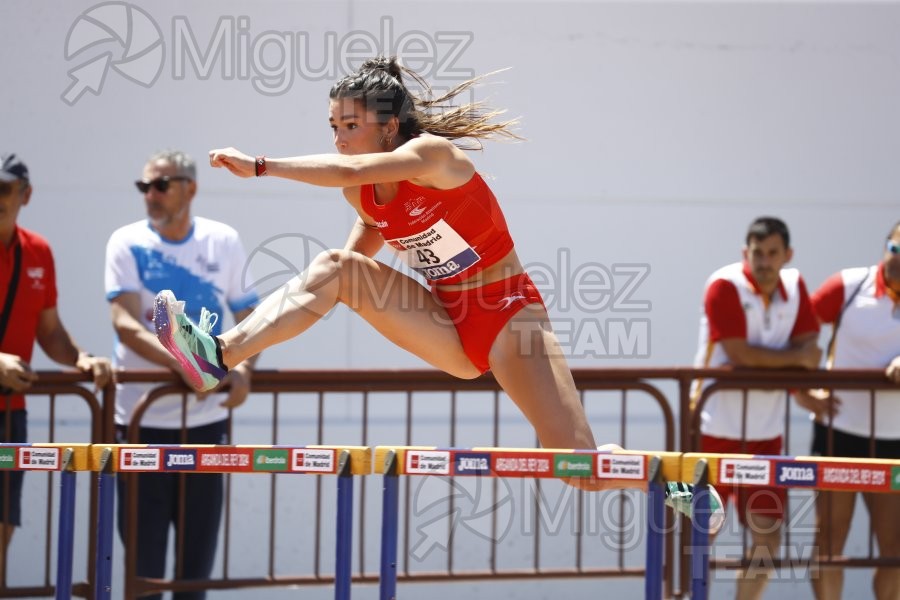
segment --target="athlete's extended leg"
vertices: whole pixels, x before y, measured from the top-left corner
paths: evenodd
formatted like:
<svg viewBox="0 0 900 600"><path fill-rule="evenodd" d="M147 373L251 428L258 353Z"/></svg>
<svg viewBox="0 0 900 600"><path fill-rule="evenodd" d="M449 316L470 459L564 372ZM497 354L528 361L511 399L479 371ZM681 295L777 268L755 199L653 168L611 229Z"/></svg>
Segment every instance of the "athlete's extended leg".
<svg viewBox="0 0 900 600"><path fill-rule="evenodd" d="M596 443L586 418L573 378L544 309L540 304L531 304L524 307L509 321L493 343L489 357L491 370L505 391L533 425L542 446L549 448L567 448L590 449L596 448Z"/></svg>
<svg viewBox="0 0 900 600"><path fill-rule="evenodd" d="M250 316L235 327L219 336L224 366L233 366L271 346L299 335L325 315L339 302L345 304L365 319L387 338L436 367L460 378L474 378L481 374L465 354L455 329L444 310L424 287L415 280L385 265L358 253L344 250L329 250L318 255L303 274L294 278L263 300ZM184 335L176 328L172 328L173 335Z"/></svg>
<svg viewBox="0 0 900 600"><path fill-rule="evenodd" d="M546 448L595 449L596 445L570 371L544 308L539 304L529 304L521 309L506 325L494 342L489 357L492 372L504 390L516 404L535 429L541 445ZM645 482L617 482L613 483L573 478L569 483L585 489L606 489L632 487L646 489Z"/></svg>
<svg viewBox="0 0 900 600"><path fill-rule="evenodd" d="M544 307L537 303L524 306L505 326L492 345L489 360L492 372L504 390L517 405L535 429L541 445L546 448L577 449L594 449L596 445L573 378ZM667 486L667 504L677 511L691 516L693 490L692 486L671 481ZM592 478L570 478L567 483L583 489L592 490L632 488L647 490L644 481L600 480ZM716 491L710 486L710 533L715 534L724 522L724 507Z"/></svg>

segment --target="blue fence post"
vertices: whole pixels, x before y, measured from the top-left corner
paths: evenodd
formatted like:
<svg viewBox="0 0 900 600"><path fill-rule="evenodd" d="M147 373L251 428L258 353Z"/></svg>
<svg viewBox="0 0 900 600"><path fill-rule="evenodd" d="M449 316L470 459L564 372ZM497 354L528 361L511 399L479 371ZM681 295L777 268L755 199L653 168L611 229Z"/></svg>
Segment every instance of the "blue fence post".
<svg viewBox="0 0 900 600"><path fill-rule="evenodd" d="M353 478L351 468L351 455L349 451L343 450L340 455L338 463L337 480L336 552L335 577L335 600L350 600L351 572L352 561L351 556L353 517Z"/></svg>
<svg viewBox="0 0 900 600"><path fill-rule="evenodd" d="M650 459L648 478L647 523L645 596L646 600L661 600L663 588L663 546L665 530L664 505L665 495L662 474L662 462L659 456L655 456Z"/></svg>
<svg viewBox="0 0 900 600"><path fill-rule="evenodd" d="M390 450L385 457L383 488L380 583L380 600L396 600L397 569L398 524L399 478L396 451Z"/></svg>
<svg viewBox="0 0 900 600"><path fill-rule="evenodd" d="M64 450L60 476L60 504L59 508L57 554L56 600L67 600L71 598L74 538L75 483L75 473L72 468L73 451L70 447Z"/></svg>
<svg viewBox="0 0 900 600"><path fill-rule="evenodd" d="M98 508L97 551L95 575L95 600L108 600L111 596L112 561L113 545L113 525L115 494L115 473L112 467L113 453L112 449L106 448L102 452L100 467L98 474L98 493L99 497Z"/></svg>
<svg viewBox="0 0 900 600"><path fill-rule="evenodd" d="M709 531L710 511L708 469L708 462L704 459L700 459L695 467L694 494L692 503L691 536L691 600L706 600L708 596L709 552Z"/></svg>

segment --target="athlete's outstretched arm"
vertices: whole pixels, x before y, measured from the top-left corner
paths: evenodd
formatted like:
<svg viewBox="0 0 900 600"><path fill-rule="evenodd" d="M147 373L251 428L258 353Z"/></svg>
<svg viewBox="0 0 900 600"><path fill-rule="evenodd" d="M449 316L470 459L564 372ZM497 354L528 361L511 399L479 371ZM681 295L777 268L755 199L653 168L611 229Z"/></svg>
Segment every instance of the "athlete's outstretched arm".
<svg viewBox="0 0 900 600"><path fill-rule="evenodd" d="M421 136L390 152L380 152L352 155L336 154L321 154L282 158L266 158L266 171L269 176L275 176L325 187L344 187L418 179L441 179L459 172L459 176L464 176L463 182L471 176L471 170L466 177L460 172L467 168L473 170L468 159L460 155L450 141L434 136ZM214 167L224 167L240 177L253 177L256 173L256 159L234 148L210 150L210 164ZM454 164L462 161L469 165ZM454 187L439 185L436 187Z"/></svg>

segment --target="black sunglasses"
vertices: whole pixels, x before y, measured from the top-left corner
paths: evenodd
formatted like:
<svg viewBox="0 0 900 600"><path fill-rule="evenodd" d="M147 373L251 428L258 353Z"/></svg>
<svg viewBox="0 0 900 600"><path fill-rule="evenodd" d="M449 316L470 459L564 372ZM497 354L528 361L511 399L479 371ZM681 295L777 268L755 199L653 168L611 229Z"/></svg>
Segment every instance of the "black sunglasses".
<svg viewBox="0 0 900 600"><path fill-rule="evenodd" d="M183 176L163 176L150 181L139 180L134 182L140 193L145 194L149 191L151 187L155 188L159 193L166 193L170 186L170 182L175 181L191 181L191 178Z"/></svg>

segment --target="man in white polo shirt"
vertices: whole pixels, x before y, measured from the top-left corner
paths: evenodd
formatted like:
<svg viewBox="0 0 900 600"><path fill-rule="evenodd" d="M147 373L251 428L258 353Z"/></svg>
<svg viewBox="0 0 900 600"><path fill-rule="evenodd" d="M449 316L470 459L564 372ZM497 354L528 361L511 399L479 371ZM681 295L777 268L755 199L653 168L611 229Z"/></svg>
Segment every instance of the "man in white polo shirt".
<svg viewBox="0 0 900 600"><path fill-rule="evenodd" d="M750 225L741 261L722 267L711 275L706 284L698 350L695 367L817 368L822 354L817 344L819 328L803 279L796 269L782 268L793 258L788 228L782 220L771 217L760 217ZM782 454L786 392L755 390L747 394L746 408L742 391L722 391L713 393L702 407L700 451L716 453ZM784 490L776 488L739 488L719 486L719 491L726 504L730 496L735 502L741 523L751 531L755 564L771 564L770 559L778 555L785 500ZM771 574L767 569L749 570L738 579L737 598L759 598Z"/></svg>
<svg viewBox="0 0 900 600"><path fill-rule="evenodd" d="M198 188L196 162L183 151L166 150L149 157L136 184L148 217L115 230L107 243L105 286L116 336L114 362L121 370L167 370L185 377L182 368L158 341L153 328L154 298L161 289L178 289L179 297L190 299L196 325L215 334L222 329L217 317L229 311L237 323L248 316L257 302L257 292L245 284L246 253L237 231L228 225L191 214ZM164 579L171 528L184 542L174 560L174 570L184 579L208 579L213 569L225 497L223 475L210 473L181 476L175 473L141 474L137 482L138 508L136 575ZM119 443L135 437L144 444L229 444L230 410L242 405L249 394L254 360L250 359L221 374L230 391L192 396L186 402L179 394L159 398L135 421L135 410L154 384L122 383L117 385L115 418ZM119 477L119 528L124 540L128 488L125 478ZM174 593L177 600L201 600L206 597L203 591ZM159 599L161 594L145 598Z"/></svg>
<svg viewBox="0 0 900 600"><path fill-rule="evenodd" d="M900 385L900 223L896 223L887 237L882 258L878 264L867 267L845 269L829 277L812 296L813 305L820 322L832 324L834 331L828 359L829 368L847 369L862 368L885 369L886 378ZM828 448L829 394L824 391L802 391L797 394L798 402L810 409L815 415L813 446L813 455L869 458L900 459L900 390L876 392L874 409L876 417L873 425L869 391L838 390L832 399L833 448ZM817 527L816 547L821 555L841 555L845 543L854 511L856 496L855 492L822 492L817 499ZM900 557L900 494L863 493L882 557ZM839 569L823 570L811 581L818 599L841 598L844 572ZM900 569L880 568L875 571L873 586L876 599L900 599Z"/></svg>

